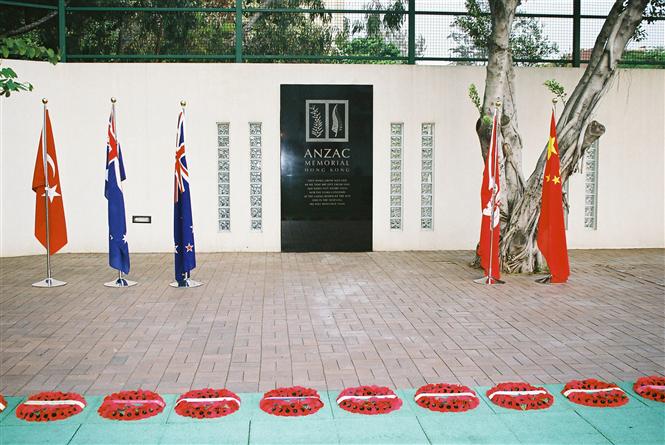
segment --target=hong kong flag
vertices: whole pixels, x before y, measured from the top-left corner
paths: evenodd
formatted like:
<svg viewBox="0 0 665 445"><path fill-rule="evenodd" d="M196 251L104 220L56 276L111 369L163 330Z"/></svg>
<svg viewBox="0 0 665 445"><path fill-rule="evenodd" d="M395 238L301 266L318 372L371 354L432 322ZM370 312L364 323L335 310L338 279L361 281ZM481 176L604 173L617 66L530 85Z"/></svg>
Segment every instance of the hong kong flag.
<svg viewBox="0 0 665 445"><path fill-rule="evenodd" d="M481 191L481 208L482 214L480 240L478 250L481 264L490 285L500 278L499 249L500 227L500 214L498 194L500 190L499 171L497 115L495 111L493 122L491 139L484 170Z"/></svg>
<svg viewBox="0 0 665 445"><path fill-rule="evenodd" d="M33 177L32 188L36 195L35 218L35 236L43 246L49 250L48 254L54 254L67 244L67 233L63 202L56 151L48 109L44 109L45 130L40 137ZM48 219L49 236L47 247L47 217ZM44 150L44 142L46 142L46 149ZM44 133L47 141L44 141Z"/></svg>
<svg viewBox="0 0 665 445"><path fill-rule="evenodd" d="M537 241L538 247L545 258L549 267L551 276L549 281L553 283L565 283L569 276L569 264L565 231L562 191L562 183L560 171L560 162L554 110L551 117L550 136L547 151L547 159L544 173L541 210L538 226Z"/></svg>

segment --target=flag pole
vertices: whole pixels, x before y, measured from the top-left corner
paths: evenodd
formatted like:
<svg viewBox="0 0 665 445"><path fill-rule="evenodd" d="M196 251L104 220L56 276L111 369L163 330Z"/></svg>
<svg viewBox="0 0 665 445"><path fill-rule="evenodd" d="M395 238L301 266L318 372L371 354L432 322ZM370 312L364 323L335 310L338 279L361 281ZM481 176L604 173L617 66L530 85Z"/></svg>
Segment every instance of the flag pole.
<svg viewBox="0 0 665 445"><path fill-rule="evenodd" d="M113 120L112 125L113 131L115 135L116 141L119 141L118 133L116 123L116 106L115 108L116 101L116 97L111 97L112 109L112 118ZM118 278L116 282L118 286L123 286L122 271L118 268ZM116 178L117 182L121 178ZM120 187L121 182L120 180L119 185Z"/></svg>
<svg viewBox="0 0 665 445"><path fill-rule="evenodd" d="M191 271L187 271L183 280L177 280L170 283L170 287L181 288L192 288L201 286L203 283L191 279ZM184 99L180 101L182 116L183 114L183 121L185 117L185 108L187 103Z"/></svg>
<svg viewBox="0 0 665 445"><path fill-rule="evenodd" d="M495 265L493 260L494 219L496 208L496 197L497 184L494 182L489 204L490 210L490 225L489 229L490 235L489 261L487 275L473 280L474 283L487 285L498 284L504 284L504 281L494 278L493 274ZM502 103L498 96L494 103L495 107L494 111L490 144L490 149L487 155L487 160L490 167L488 174L493 182L496 176L495 173L499 167L498 158L498 128L495 128L494 122L498 122L497 126L500 125L500 118L499 113Z"/></svg>
<svg viewBox="0 0 665 445"><path fill-rule="evenodd" d="M118 268L118 277L116 280L105 283L104 282L104 286L118 288L129 287L134 286L138 282L125 279L121 270ZM115 105L117 101L116 97L111 97L112 109L112 126L117 143L119 146L119 141L118 132L116 124L116 109ZM119 187L122 188L122 182L119 177L115 179Z"/></svg>
<svg viewBox="0 0 665 445"><path fill-rule="evenodd" d="M496 133L498 129L498 106L499 102L497 97L497 102L495 102L495 106L492 131L491 135L490 148L494 147L488 154L491 158L489 163L490 167L489 172L490 181L492 184L492 194L490 204L490 222L489 226L490 230L490 241L489 245L490 249L489 256L489 264L488 269L487 284L492 284L493 274L493 246L494 224L495 192L496 188L495 180L495 172L496 166L495 159L495 154L497 151L496 143L498 138Z"/></svg>
<svg viewBox="0 0 665 445"><path fill-rule="evenodd" d="M42 98L43 108L43 119L42 142L42 154L45 184L44 194L45 212L46 244L46 260L47 276L44 280L31 284L35 287L57 287L65 285L67 283L51 278L50 251L50 235L49 212L49 199L48 190L50 186L48 179L47 148L46 125L46 117L48 98Z"/></svg>
<svg viewBox="0 0 665 445"><path fill-rule="evenodd" d="M48 190L50 186L48 176L47 153L46 119L47 106L48 100L44 97L42 100L43 106L43 110L42 151L43 166L45 183L45 191L44 195L45 211L46 235L46 242L47 276L46 281L51 281L50 250L50 235L49 212L49 203Z"/></svg>

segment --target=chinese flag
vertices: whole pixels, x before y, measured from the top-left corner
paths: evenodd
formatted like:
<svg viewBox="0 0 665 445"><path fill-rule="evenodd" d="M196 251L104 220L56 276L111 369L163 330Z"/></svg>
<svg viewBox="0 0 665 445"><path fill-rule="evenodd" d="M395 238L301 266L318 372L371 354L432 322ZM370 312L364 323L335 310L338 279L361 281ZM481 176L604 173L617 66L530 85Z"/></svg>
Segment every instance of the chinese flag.
<svg viewBox="0 0 665 445"><path fill-rule="evenodd" d="M497 117L495 113L493 120L493 124L490 145L485 165L481 190L481 208L482 214L480 239L478 251L482 268L489 279L500 279L499 247L500 229L500 213L498 196L499 192L499 169L497 123Z"/></svg>
<svg viewBox="0 0 665 445"><path fill-rule="evenodd" d="M551 274L550 283L565 283L570 275L565 230L559 152L556 131L555 115L553 110L551 119L550 136L547 151L547 159L544 174L541 210L538 225L537 242L540 250L547 261Z"/></svg>
<svg viewBox="0 0 665 445"><path fill-rule="evenodd" d="M53 135L48 110L45 110L46 153L44 156L43 145L43 131L40 139L33 176L32 189L36 194L35 219L35 236L43 246L47 249L46 222L47 210L49 223L49 240L50 254L54 254L67 244L66 226L61 187L59 177L59 172ZM48 177L44 176L46 169Z"/></svg>

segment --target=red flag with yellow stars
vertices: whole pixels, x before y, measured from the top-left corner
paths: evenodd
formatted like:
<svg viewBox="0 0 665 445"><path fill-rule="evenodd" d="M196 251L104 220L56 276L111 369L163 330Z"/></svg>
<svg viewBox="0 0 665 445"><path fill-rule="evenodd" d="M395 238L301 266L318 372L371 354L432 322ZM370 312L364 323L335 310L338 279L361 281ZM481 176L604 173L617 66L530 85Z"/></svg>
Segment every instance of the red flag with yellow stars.
<svg viewBox="0 0 665 445"><path fill-rule="evenodd" d="M539 249L545 258L549 267L551 275L550 283L565 283L570 275L565 230L559 151L556 133L556 124L553 110L551 119L550 136L547 151L547 159L544 174L541 210L538 226L537 241Z"/></svg>

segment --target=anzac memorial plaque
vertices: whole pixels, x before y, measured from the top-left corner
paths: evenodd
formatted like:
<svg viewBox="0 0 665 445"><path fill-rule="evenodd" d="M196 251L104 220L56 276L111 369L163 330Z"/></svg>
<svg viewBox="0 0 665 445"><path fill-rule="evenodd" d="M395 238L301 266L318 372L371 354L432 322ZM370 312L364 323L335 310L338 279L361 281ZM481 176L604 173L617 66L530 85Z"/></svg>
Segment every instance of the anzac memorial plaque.
<svg viewBox="0 0 665 445"><path fill-rule="evenodd" d="M369 85L281 85L281 239L282 251L372 251L372 133L373 87Z"/></svg>

